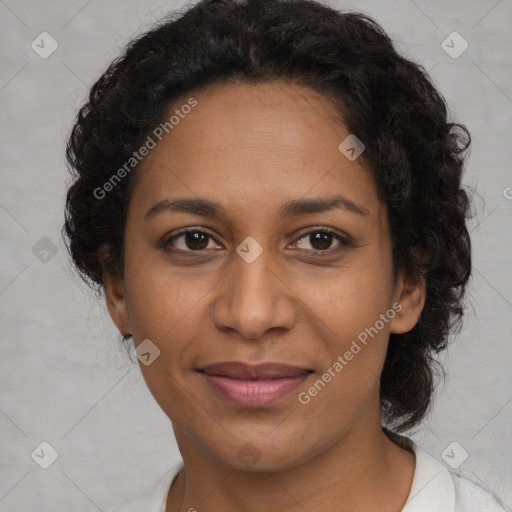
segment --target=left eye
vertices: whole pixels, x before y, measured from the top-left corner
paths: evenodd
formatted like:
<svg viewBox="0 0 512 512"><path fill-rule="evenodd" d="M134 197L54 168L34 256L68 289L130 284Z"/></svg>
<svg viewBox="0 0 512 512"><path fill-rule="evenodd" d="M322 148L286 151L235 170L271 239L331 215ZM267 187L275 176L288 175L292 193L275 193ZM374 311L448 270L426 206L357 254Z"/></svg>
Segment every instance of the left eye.
<svg viewBox="0 0 512 512"><path fill-rule="evenodd" d="M298 244L302 241L307 240L313 247L313 251L324 251L332 249L331 245L334 240L338 240L338 245L334 247L337 247L347 242L343 237L330 231L326 230L316 230L308 233L301 237L296 243Z"/></svg>
<svg viewBox="0 0 512 512"><path fill-rule="evenodd" d="M186 252L197 252L214 248L209 246L214 239L211 235L199 229L186 229L170 238L164 243L165 249L169 246L176 250ZM349 245L348 240L342 236L326 229L318 229L304 234L294 244L300 244L307 240L313 247L311 250L315 252L327 252L332 249L336 250L343 246ZM334 248L330 246L335 239L338 243ZM308 250L308 248L298 246L301 249ZM176 242L181 239L181 243Z"/></svg>

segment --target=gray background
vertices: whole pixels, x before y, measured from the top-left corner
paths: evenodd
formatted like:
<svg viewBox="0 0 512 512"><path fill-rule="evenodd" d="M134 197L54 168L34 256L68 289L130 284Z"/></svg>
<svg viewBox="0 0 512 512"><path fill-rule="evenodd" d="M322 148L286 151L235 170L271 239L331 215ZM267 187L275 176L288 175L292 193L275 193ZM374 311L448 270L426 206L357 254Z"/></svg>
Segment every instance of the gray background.
<svg viewBox="0 0 512 512"><path fill-rule="evenodd" d="M139 370L119 344L119 337L102 305L70 271L60 235L67 178L63 149L74 116L90 86L130 38L182 3L144 0L75 0L0 0L0 103L1 107L0 274L0 312L2 340L0 346L0 511L105 510L140 493L157 482L179 459L170 424L147 390ZM477 214L471 225L474 245L474 276L468 293L473 306L460 337L443 357L448 375L429 421L411 437L441 461L444 448L456 441L469 455L459 469L499 495L510 508L512 504L512 404L511 345L512 287L511 256L512 198L511 151L512 87L511 38L512 4L511 0L455 1L367 0L356 2L330 2L332 6L363 11L376 19L399 44L400 50L429 69L456 118L467 125L474 139L465 181L477 190ZM30 456L42 441L48 441L60 455L48 469L42 469ZM60 46L51 56L44 60L30 46L42 31L48 31ZM455 30L469 43L469 48L455 60L444 51L440 43ZM458 459L463 453L457 445L449 454ZM55 245L56 254L41 252Z"/></svg>

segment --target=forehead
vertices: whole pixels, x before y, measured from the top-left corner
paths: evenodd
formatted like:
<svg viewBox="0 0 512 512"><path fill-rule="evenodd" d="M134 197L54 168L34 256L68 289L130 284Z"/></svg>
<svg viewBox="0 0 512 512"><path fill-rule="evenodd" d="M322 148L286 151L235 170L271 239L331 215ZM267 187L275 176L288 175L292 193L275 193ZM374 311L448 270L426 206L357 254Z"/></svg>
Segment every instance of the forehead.
<svg viewBox="0 0 512 512"><path fill-rule="evenodd" d="M218 84L185 96L170 106L167 117L181 113L178 123L158 141L137 171L138 178L132 199L136 208L148 207L163 199L175 197L210 197L239 209L256 207L260 204L277 207L285 201L307 196L317 197L338 192L366 208L379 206L374 183L361 158L351 161L337 148L350 134L333 104L325 97L305 86L280 82L272 82L257 85L241 83ZM179 110L191 97L198 103L193 109Z"/></svg>

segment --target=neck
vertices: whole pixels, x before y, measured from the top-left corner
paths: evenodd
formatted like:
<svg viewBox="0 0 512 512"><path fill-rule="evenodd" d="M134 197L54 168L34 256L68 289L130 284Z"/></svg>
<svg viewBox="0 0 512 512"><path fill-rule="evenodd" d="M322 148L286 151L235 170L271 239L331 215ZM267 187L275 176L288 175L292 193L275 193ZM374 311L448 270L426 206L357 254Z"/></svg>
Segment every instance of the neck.
<svg viewBox="0 0 512 512"><path fill-rule="evenodd" d="M175 433L186 468L177 478L168 497L166 512L183 512L187 511L211 512L221 510L225 512L245 511L292 512L321 509L326 512L361 512L369 510L378 510L382 512L401 510L406 502L412 483L415 466L414 454L392 442L383 432L379 424L377 429L355 428L324 451L306 462L285 470L258 472L232 467L202 451L176 428Z"/></svg>

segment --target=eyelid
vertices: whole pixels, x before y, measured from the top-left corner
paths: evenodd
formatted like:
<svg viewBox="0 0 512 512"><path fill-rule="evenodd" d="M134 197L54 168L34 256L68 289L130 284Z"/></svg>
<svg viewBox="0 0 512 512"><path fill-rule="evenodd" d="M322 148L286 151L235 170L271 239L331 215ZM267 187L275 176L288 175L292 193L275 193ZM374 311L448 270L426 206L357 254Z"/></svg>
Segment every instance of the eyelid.
<svg viewBox="0 0 512 512"><path fill-rule="evenodd" d="M300 239L312 233L319 232L323 232L331 234L347 242L347 243L351 241L350 236L344 233L329 227L325 226L321 226L315 225L317 226L310 226L303 229L305 230L302 234L296 235L297 239Z"/></svg>

